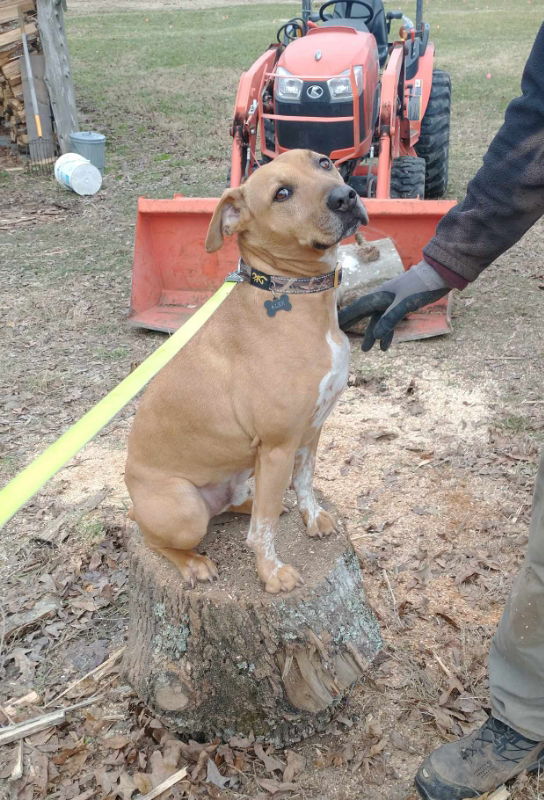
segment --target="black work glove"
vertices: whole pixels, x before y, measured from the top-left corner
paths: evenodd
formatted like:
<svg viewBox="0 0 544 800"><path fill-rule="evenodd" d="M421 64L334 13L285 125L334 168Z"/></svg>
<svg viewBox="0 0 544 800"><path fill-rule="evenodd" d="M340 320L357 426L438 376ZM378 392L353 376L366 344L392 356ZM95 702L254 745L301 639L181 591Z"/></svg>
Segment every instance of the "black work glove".
<svg viewBox="0 0 544 800"><path fill-rule="evenodd" d="M441 298L449 292L451 288L436 270L423 260L399 276L384 283L371 292L363 296L339 312L339 325L344 330L349 329L354 323L365 317L371 316L362 344L362 351L369 351L378 339L381 350L386 351L389 347L393 338L395 327L407 314Z"/></svg>

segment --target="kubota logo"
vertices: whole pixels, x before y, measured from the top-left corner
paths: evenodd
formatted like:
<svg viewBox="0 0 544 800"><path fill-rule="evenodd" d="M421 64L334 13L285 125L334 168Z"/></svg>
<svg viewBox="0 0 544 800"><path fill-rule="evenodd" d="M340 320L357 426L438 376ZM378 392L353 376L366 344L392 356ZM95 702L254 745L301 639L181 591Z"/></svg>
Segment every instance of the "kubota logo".
<svg viewBox="0 0 544 800"><path fill-rule="evenodd" d="M307 95L312 99L320 99L323 95L323 88L318 85L311 85L307 90Z"/></svg>

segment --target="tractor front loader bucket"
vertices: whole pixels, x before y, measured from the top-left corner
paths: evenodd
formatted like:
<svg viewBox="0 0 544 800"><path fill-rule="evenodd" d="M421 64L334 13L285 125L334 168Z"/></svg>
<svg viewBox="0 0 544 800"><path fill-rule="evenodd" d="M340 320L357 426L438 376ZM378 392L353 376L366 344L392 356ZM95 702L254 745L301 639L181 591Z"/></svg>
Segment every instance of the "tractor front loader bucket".
<svg viewBox="0 0 544 800"><path fill-rule="evenodd" d="M227 274L237 268L238 252L234 238L226 239L223 247L217 252L207 253L204 246L207 229L218 199L176 196L172 199L139 199L135 238L135 249L133 267L130 325L173 333L217 289ZM443 200L369 199L365 201L370 222L362 231L368 241L390 237L398 250L406 270L422 258L422 249L434 233L436 224L455 203ZM409 316L399 327L396 336L397 341L430 337L451 332L448 297L444 299Z"/></svg>

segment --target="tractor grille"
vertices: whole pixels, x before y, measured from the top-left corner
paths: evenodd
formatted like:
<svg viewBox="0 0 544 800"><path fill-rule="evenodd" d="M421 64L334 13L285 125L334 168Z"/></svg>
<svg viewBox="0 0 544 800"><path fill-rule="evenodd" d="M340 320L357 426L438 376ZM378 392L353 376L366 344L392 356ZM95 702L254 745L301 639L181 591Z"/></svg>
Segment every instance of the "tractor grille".
<svg viewBox="0 0 544 800"><path fill-rule="evenodd" d="M279 146L286 149L306 148L329 155L336 150L353 148L365 137L364 120L363 93L359 97L360 132L359 141L354 143L353 121L331 122L314 122L293 118L293 122L280 120L276 121ZM282 116L305 117L322 117L333 118L353 116L353 102L351 98L345 101L331 101L327 84L313 81L303 83L300 100L296 102L286 102L275 99L275 113ZM318 98L312 98L307 91L316 85L323 89L323 94Z"/></svg>

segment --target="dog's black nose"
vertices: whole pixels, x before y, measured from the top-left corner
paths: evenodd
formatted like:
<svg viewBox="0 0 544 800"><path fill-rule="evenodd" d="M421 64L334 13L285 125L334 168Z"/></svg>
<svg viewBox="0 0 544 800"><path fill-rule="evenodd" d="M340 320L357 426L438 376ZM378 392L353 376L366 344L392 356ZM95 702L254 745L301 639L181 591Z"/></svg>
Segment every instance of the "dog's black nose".
<svg viewBox="0 0 544 800"><path fill-rule="evenodd" d="M327 198L327 205L330 210L340 213L350 211L355 207L357 200L357 193L353 188L345 184L339 185L332 189Z"/></svg>

